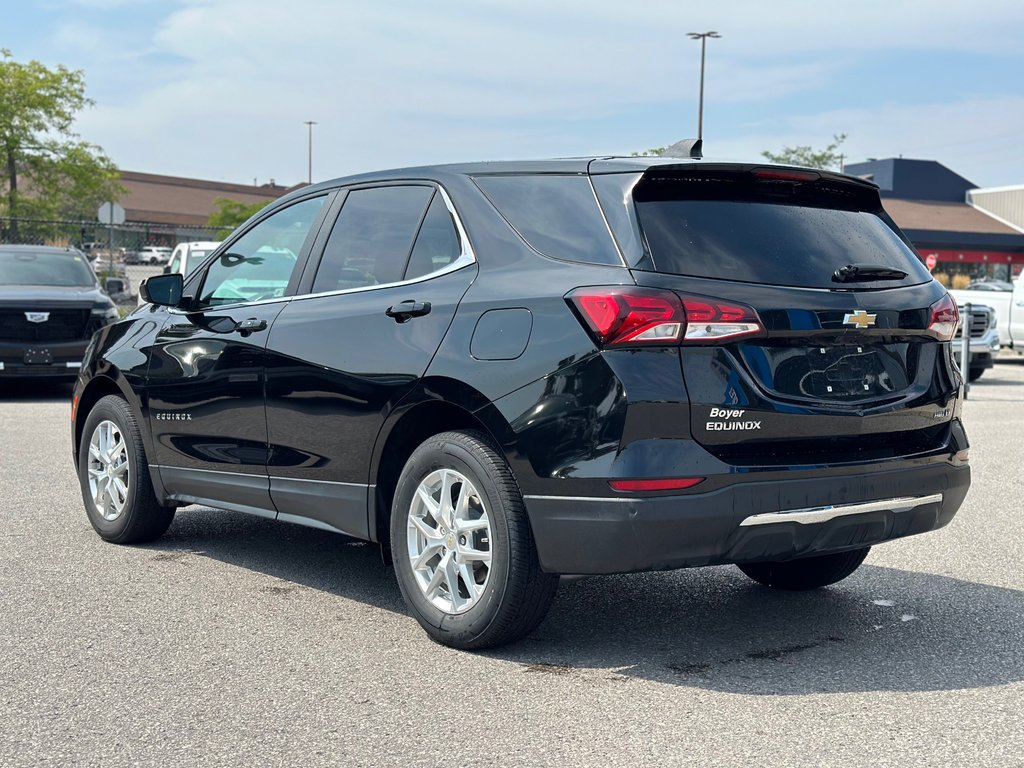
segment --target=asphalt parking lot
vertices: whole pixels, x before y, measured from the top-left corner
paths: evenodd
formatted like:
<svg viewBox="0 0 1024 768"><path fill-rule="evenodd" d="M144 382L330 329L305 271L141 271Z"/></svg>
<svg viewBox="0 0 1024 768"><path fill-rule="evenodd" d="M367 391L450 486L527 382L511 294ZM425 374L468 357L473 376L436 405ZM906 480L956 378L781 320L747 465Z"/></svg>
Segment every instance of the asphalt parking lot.
<svg viewBox="0 0 1024 768"><path fill-rule="evenodd" d="M972 388L964 416L972 443L973 488L957 519L943 531L876 547L858 572L836 587L807 594L774 593L749 581L733 567L587 579L564 584L546 621L527 641L498 651L472 655L433 645L405 612L396 583L374 548L323 532L193 506L179 513L167 536L151 546L121 547L102 543L87 523L72 466L69 443L69 387L6 386L0 390L3 471L0 475L0 765L351 765L384 766L559 765L1024 766L1024 360L1001 363Z"/></svg>

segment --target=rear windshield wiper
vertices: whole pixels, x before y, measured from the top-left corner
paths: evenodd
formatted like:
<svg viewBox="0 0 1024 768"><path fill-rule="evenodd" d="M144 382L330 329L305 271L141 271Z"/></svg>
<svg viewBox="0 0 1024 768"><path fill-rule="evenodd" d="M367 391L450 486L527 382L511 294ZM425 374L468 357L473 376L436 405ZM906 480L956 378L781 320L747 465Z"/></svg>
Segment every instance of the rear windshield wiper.
<svg viewBox="0 0 1024 768"><path fill-rule="evenodd" d="M871 265L860 265L850 264L839 268L832 274L832 281L841 283L864 282L878 280L898 280L907 277L907 273L895 268Z"/></svg>

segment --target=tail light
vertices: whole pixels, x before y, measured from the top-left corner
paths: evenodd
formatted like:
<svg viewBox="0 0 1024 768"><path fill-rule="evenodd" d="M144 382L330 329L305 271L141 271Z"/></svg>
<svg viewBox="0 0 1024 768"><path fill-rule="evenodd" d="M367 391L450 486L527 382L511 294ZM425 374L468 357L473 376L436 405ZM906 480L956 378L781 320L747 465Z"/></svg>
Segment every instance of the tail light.
<svg viewBox="0 0 1024 768"><path fill-rule="evenodd" d="M597 342L603 346L639 346L710 342L762 333L764 329L755 311L750 307L707 297L678 294L668 290L617 286L581 288L571 292L565 297Z"/></svg>
<svg viewBox="0 0 1024 768"><path fill-rule="evenodd" d="M673 344L680 342L685 324L683 307L677 295L669 291L628 287L598 287L578 289L570 293L567 297L598 342L606 346L657 344Z"/></svg>
<svg viewBox="0 0 1024 768"><path fill-rule="evenodd" d="M762 333L764 329L755 310L744 305L723 302L705 297L686 295L679 295L685 307L687 325L684 337L686 341L713 341L730 339Z"/></svg>
<svg viewBox="0 0 1024 768"><path fill-rule="evenodd" d="M959 321L959 313L956 303L948 293L943 298L931 305L930 310L931 314L927 332L940 341L949 341L954 337Z"/></svg>

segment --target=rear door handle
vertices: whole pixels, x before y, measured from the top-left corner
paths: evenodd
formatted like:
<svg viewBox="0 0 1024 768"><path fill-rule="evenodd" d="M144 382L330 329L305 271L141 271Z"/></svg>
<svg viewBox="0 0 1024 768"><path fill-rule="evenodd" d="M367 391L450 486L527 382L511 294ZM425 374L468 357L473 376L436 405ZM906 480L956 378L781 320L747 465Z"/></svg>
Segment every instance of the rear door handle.
<svg viewBox="0 0 1024 768"><path fill-rule="evenodd" d="M238 332L243 336L247 336L254 332L264 330L269 326L265 320L254 317L238 322L234 330Z"/></svg>
<svg viewBox="0 0 1024 768"><path fill-rule="evenodd" d="M399 304L389 307L384 314L393 318L399 323L403 323L414 317L427 315L431 310L431 306L430 302L418 302L414 300L407 300Z"/></svg>

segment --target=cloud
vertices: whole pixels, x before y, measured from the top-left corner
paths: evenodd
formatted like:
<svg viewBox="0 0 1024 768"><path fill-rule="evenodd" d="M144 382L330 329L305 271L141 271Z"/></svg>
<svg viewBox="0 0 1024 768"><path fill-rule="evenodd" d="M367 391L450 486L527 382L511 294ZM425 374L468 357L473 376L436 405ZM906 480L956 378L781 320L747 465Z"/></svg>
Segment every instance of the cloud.
<svg viewBox="0 0 1024 768"><path fill-rule="evenodd" d="M104 145L123 167L223 178L296 180L305 176L305 119L315 119L314 166L333 175L377 166L483 157L571 154L619 146L635 149L681 138L695 111L699 48L685 33L716 28L724 38L709 42L707 84L719 114L740 115L740 120L717 125L718 146L765 149L789 143L820 143L838 130L850 133L849 151L882 156L884 147L912 144L915 107L895 105L869 110L835 109L844 102L843 86L867 62L915 49L969 55L1002 51L1019 66L1016 42L1024 26L1024 3L992 0L982 8L945 0L923 3L861 2L839 13L823 12L820 5L794 0L728 2L697 7L661 0L640 5L598 0L550 3L545 0L450 0L444 4L397 1L381 4L303 0L180 0L164 8L141 37L99 37L82 48L90 86L99 72L98 106L81 121L82 134ZM945 122L928 133L961 140L975 129L951 106L925 104ZM90 31L67 24L64 40ZM73 0L102 6L119 0ZM778 112L785 99L791 114Z"/></svg>

